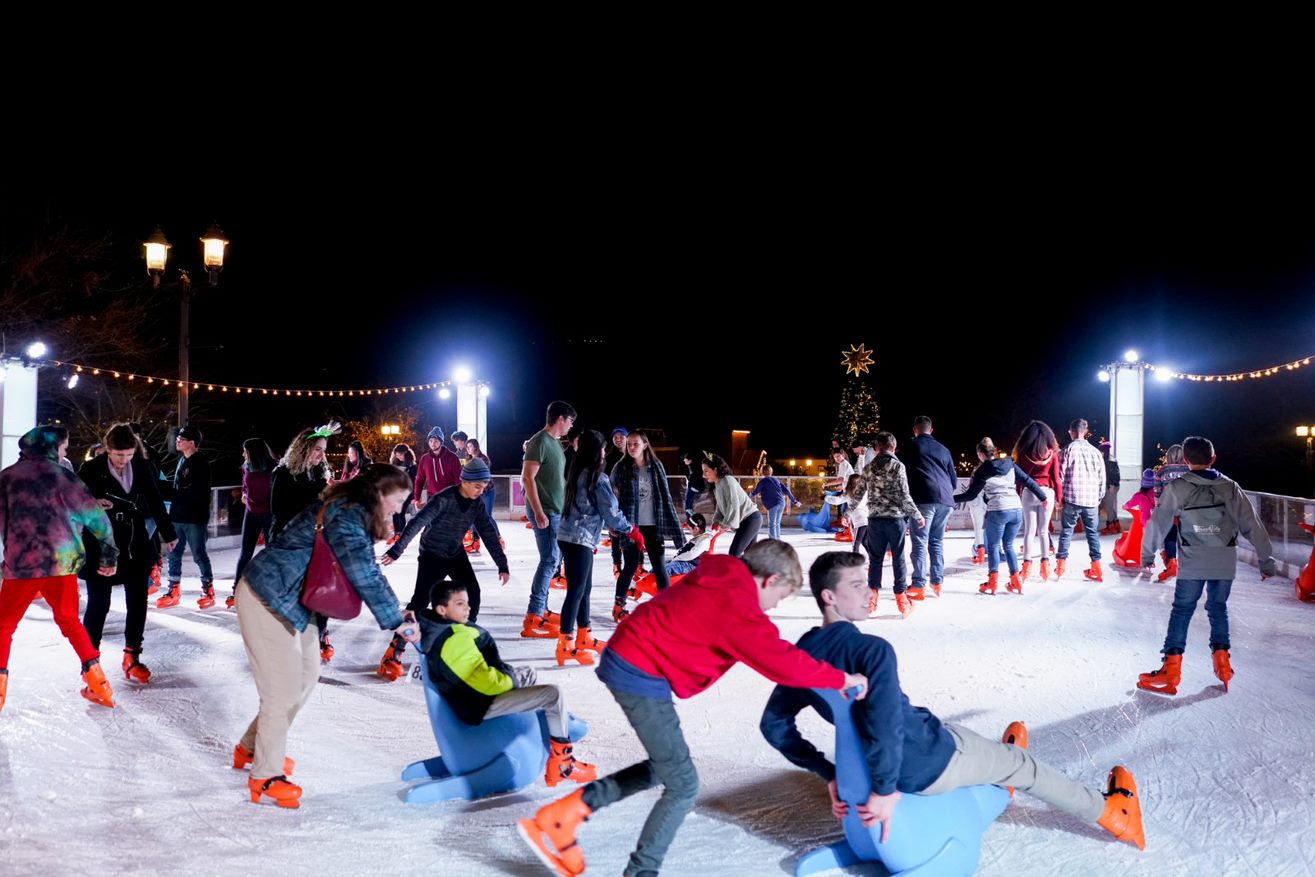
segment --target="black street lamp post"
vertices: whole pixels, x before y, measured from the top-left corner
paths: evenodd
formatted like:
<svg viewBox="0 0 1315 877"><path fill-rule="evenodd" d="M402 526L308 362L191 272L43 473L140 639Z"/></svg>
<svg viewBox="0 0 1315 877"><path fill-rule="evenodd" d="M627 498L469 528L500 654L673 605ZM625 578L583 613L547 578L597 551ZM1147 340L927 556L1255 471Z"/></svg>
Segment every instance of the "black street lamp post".
<svg viewBox="0 0 1315 877"><path fill-rule="evenodd" d="M187 423L190 386L190 301L192 293L191 279L187 270L181 270L177 283L180 299L178 401L178 427L182 428ZM217 286L219 275L223 267L225 251L228 241L217 224L212 224L201 240L203 244L203 262L210 288ZM172 247L158 226L153 234L144 241L145 257L148 273L152 277L152 287L159 290L165 270L168 250Z"/></svg>

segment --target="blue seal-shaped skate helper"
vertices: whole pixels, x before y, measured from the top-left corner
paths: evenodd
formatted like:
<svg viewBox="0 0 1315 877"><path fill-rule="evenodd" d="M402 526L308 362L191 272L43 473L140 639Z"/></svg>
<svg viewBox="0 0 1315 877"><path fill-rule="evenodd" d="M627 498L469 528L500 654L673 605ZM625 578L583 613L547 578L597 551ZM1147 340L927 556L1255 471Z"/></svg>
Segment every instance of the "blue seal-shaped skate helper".
<svg viewBox="0 0 1315 877"><path fill-rule="evenodd" d="M401 780L425 780L407 789L406 803L424 803L460 798L471 800L521 789L543 777L549 751L549 733L543 711L497 717L473 726L462 721L445 701L428 673L427 663L416 645L420 658L413 672L418 672L423 683L426 703L434 736L441 755L410 764L402 771ZM572 715L568 717L571 741L583 739L588 731L588 724Z"/></svg>
<svg viewBox="0 0 1315 877"><path fill-rule="evenodd" d="M803 855L796 867L796 877L870 861L881 861L894 877L967 877L975 872L980 859L982 834L1009 805L1010 795L1004 787L989 785L963 787L944 794L930 796L904 793L891 818L889 843L880 843L882 825L866 828L857 812L857 805L866 803L871 793L871 781L860 737L850 715L852 703L843 699L839 691L817 689L817 694L827 701L834 719L836 734L836 776L838 797L850 805L843 824L845 839Z"/></svg>

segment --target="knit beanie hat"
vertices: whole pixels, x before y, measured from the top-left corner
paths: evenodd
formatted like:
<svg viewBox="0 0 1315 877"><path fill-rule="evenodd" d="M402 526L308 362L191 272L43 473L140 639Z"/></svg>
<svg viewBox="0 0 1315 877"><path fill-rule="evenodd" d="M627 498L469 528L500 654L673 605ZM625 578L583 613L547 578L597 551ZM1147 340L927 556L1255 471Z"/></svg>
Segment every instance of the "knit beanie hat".
<svg viewBox="0 0 1315 877"><path fill-rule="evenodd" d="M471 458L462 466L461 477L461 481L491 481L491 472L488 465L478 458Z"/></svg>

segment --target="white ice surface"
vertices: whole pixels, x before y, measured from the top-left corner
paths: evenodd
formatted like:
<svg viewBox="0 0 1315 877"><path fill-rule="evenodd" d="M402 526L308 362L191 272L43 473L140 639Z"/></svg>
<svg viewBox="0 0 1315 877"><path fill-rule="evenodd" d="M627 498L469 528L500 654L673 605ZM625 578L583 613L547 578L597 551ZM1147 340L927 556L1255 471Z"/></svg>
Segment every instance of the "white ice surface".
<svg viewBox="0 0 1315 877"><path fill-rule="evenodd" d="M123 615L117 594L102 648L120 706L112 712L78 697L77 660L40 601L30 609L15 637L8 702L0 718L0 874L546 875L515 834L514 822L561 793L538 783L520 792L485 801L408 807L400 801L402 766L437 753L418 684L386 683L374 674L388 637L367 616L331 628L338 656L323 671L319 688L292 728L289 746L305 796L296 812L248 804L244 773L230 769L230 751L258 703L232 610L196 610L197 582L190 567L180 609L150 611L144 658L156 675L145 688L127 684L118 671ZM1013 718L1028 722L1033 752L1074 777L1098 787L1114 762L1133 769L1144 798L1148 849L1143 853L1022 795L985 834L981 875L1282 875L1311 873L1315 862L1315 683L1312 671L1314 606L1297 603L1287 578L1261 583L1255 569L1242 566L1230 601L1235 679L1227 695L1212 674L1203 606L1193 620L1180 695L1166 698L1134 690L1137 673L1157 666L1173 588L1112 572L1102 586L1084 582L1085 544L1078 542L1064 582L1027 585L1025 596L978 596L981 568L967 564L967 535L956 533L947 541L948 573L944 596L900 621L887 587L880 618L861 625L896 645L904 689L914 702L993 737ZM756 724L772 684L739 666L711 689L677 707L701 777L701 799L674 842L663 875L778 875L791 873L799 854L839 837L820 780L793 768L762 740ZM634 734L591 669L555 666L552 641L517 637L536 555L530 533L519 524L503 524L512 563L512 583L501 589L487 555L475 563L485 592L480 623L493 631L507 660L535 665L542 681L564 686L571 708L592 725L577 753L609 773L642 757ZM580 834L592 874L620 875L656 790L597 813ZM785 637L793 640L819 621L814 603L801 594L771 613ZM595 563L595 634L605 638L612 627L610 559L604 548ZM415 547L388 573L402 601L409 597L415 574ZM807 564L835 541L794 531L786 533ZM235 551L214 554L221 596L227 593ZM801 727L826 750L831 749L827 726L810 715ZM876 865L850 873L881 874Z"/></svg>

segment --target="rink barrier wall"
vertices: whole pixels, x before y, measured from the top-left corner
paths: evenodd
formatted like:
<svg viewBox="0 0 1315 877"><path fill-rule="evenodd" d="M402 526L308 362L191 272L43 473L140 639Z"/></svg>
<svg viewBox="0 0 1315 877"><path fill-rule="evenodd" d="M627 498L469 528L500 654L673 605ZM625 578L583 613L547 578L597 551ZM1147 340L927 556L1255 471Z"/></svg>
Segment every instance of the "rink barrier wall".
<svg viewBox="0 0 1315 877"><path fill-rule="evenodd" d="M1315 537L1298 526L1302 522L1315 523L1315 499L1286 496L1253 491L1245 491L1271 539L1280 576L1295 579L1304 565L1310 561L1315 543ZM212 489L209 528L209 547L216 549L239 547L243 507L240 501L241 485L227 485ZM783 526L797 527L797 514L819 506L822 502L825 482L832 479L813 476L778 476L802 503L800 510L789 505L783 520ZM519 475L494 475L494 517L499 520L518 521L525 511ZM972 520L965 507L959 506L952 511L948 523L949 530L972 530ZM679 511L683 509L686 480L685 476L669 476L670 491ZM1239 538L1239 560L1253 566L1258 565L1255 549L1248 541ZM735 476L747 493L751 492L759 479L752 476ZM960 477L958 491L966 490L968 479Z"/></svg>

